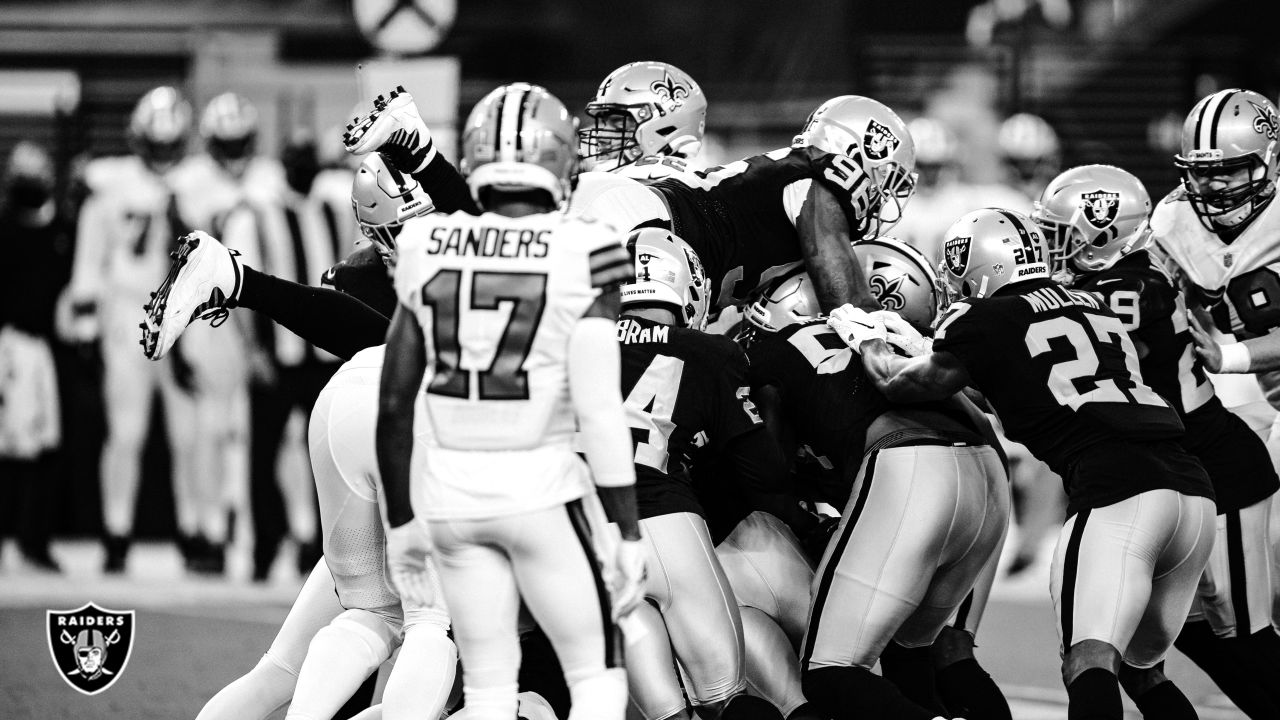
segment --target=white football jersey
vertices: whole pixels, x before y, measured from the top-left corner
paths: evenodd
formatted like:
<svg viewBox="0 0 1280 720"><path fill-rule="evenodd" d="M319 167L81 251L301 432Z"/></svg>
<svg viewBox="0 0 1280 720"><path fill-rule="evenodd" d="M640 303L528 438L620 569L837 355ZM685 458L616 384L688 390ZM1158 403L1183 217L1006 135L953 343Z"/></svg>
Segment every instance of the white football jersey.
<svg viewBox="0 0 1280 720"><path fill-rule="evenodd" d="M578 184L569 201L569 212L596 219L608 224L624 233L639 225L657 220L670 223L670 212L661 197L642 182L621 169L613 172L586 172L579 175Z"/></svg>
<svg viewBox="0 0 1280 720"><path fill-rule="evenodd" d="M1217 329L1225 334L1241 339L1266 335L1280 328L1280 203L1272 201L1232 243L1226 243L1204 226L1179 187L1155 207L1150 222L1153 238L1189 281L1200 289L1207 298L1222 297L1222 302L1211 305L1210 311ZM1257 379L1272 406L1280 408L1280 373L1261 373Z"/></svg>
<svg viewBox="0 0 1280 720"><path fill-rule="evenodd" d="M406 223L399 237L394 283L399 300L419 320L425 336L428 365L424 397L429 434L425 450L426 477L421 495L415 494L415 510L428 517L488 517L543 508L581 497L590 482L585 465L570 447L576 424L568 386L568 342L574 327L604 287L632 280L632 263L616 231L601 222L555 213L510 218L490 213L476 216L460 213L418 217Z"/></svg>
<svg viewBox="0 0 1280 720"><path fill-rule="evenodd" d="M113 299L117 297L128 305L140 307L148 292L160 283L169 265L168 253L172 249L176 235L173 221L177 200L170 190L168 178L152 173L137 156L103 158L92 161L85 169L86 182L91 192L80 213L71 288L76 297Z"/></svg>

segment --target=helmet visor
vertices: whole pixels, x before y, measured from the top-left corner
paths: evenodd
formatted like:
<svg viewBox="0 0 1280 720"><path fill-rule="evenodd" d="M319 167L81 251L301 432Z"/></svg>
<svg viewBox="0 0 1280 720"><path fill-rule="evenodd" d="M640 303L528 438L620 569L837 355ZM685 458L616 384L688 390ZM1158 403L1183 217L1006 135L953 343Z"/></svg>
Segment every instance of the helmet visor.
<svg viewBox="0 0 1280 720"><path fill-rule="evenodd" d="M397 248L396 239L403 226L403 223L389 223L381 225L374 225L361 222L360 227L362 234L371 241L376 251L385 259L395 259Z"/></svg>

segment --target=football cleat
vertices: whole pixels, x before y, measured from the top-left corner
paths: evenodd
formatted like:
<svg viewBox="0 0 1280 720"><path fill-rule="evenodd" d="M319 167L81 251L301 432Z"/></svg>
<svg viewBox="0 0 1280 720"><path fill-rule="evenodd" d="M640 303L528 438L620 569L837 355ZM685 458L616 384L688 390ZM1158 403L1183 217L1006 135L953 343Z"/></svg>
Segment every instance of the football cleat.
<svg viewBox="0 0 1280 720"><path fill-rule="evenodd" d="M181 237L171 255L173 259L169 272L144 309L148 316L143 326L143 351L149 359L158 360L166 354L189 324L197 319L209 319L215 328L222 324L239 296L242 274L236 251L228 249L213 237L201 231L196 231Z"/></svg>
<svg viewBox="0 0 1280 720"><path fill-rule="evenodd" d="M354 118L343 135L343 142L348 152L359 155L376 151L386 155L399 172L410 173L421 171L437 154L430 134L411 96L401 85L385 96L379 95L373 102L373 108L366 116Z"/></svg>

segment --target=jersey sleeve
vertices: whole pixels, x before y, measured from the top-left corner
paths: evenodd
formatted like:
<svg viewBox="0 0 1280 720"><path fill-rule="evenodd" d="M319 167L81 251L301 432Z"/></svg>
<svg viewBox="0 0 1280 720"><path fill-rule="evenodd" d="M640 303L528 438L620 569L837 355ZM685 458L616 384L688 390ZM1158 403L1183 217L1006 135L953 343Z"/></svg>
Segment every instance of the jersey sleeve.
<svg viewBox="0 0 1280 720"><path fill-rule="evenodd" d="M618 232L609 225L595 220L582 218L580 222L586 240L589 275L591 288L604 289L634 281L634 271L631 258Z"/></svg>
<svg viewBox="0 0 1280 720"><path fill-rule="evenodd" d="M425 233L416 233L414 221L410 220L397 239L398 252L393 275L393 284L398 302L415 311L421 308L421 289L424 282L421 256L424 254L415 251L418 245L423 244L419 237L425 237Z"/></svg>
<svg viewBox="0 0 1280 720"><path fill-rule="evenodd" d="M744 352L727 339L723 339L726 351L717 369L719 373L716 388L717 396L715 406L717 410L712 425L712 442L721 445L738 436L764 425L749 395L748 374L749 362Z"/></svg>
<svg viewBox="0 0 1280 720"><path fill-rule="evenodd" d="M933 346L934 352L948 352L955 356L973 373L976 368L982 367L991 346L987 340L985 331L980 316L985 314L979 306L963 301L952 304L935 330Z"/></svg>

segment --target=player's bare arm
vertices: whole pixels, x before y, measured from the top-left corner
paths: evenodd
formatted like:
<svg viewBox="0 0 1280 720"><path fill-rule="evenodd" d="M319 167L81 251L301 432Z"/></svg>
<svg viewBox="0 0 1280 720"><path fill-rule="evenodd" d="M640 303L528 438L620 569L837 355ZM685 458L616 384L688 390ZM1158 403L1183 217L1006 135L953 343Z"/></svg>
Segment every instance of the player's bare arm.
<svg viewBox="0 0 1280 720"><path fill-rule="evenodd" d="M899 355L882 339L864 341L859 348L865 370L876 386L886 397L895 402L918 402L945 399L962 390L971 382L968 372L955 356L946 352L936 352L916 358L906 358Z"/></svg>
<svg viewBox="0 0 1280 720"><path fill-rule="evenodd" d="M1195 313L1191 313L1191 334L1195 344L1194 351L1207 370L1213 373L1253 373L1273 371L1280 368L1280 333L1272 332L1266 335L1234 343L1220 344L1205 329L1199 316Z"/></svg>
<svg viewBox="0 0 1280 720"><path fill-rule="evenodd" d="M640 540L638 512L634 489L634 467L630 460L630 444L618 381L621 363L615 328L620 306L619 294L616 287L603 292L588 309L575 328L570 339L569 366L570 395L581 427L582 447L598 488L598 495L610 520L618 524L623 540Z"/></svg>
<svg viewBox="0 0 1280 720"><path fill-rule="evenodd" d="M848 303L869 311L880 309L880 305L866 283L865 276L850 248L849 221L837 197L820 183L815 182L811 186L803 207L797 219L797 228L800 238L801 249L808 272L813 281L819 303L825 312Z"/></svg>
<svg viewBox="0 0 1280 720"><path fill-rule="evenodd" d="M414 403L426 369L425 341L422 329L411 311L401 305L394 314L387 337L387 349L380 382L376 443L376 454L387 502L387 521L390 528L399 527L414 519L410 499L410 465L413 441Z"/></svg>

